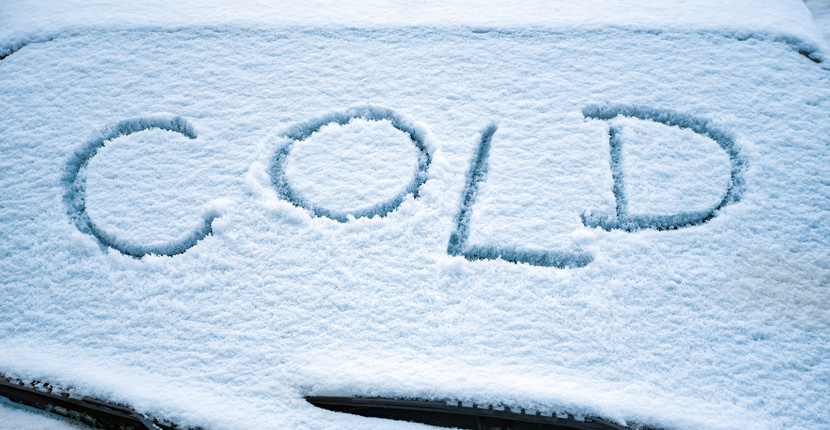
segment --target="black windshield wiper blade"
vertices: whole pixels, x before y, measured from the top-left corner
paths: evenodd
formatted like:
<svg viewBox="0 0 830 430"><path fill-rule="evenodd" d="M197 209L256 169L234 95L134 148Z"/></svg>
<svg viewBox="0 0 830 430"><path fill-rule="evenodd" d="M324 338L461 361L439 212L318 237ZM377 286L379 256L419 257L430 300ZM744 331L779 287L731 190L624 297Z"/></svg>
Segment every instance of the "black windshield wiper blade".
<svg viewBox="0 0 830 430"><path fill-rule="evenodd" d="M493 429L510 430L629 430L633 428L645 430L657 430L652 427L645 426L625 427L597 417L578 418L572 415L562 416L555 415L527 414L524 409L515 412L506 407L495 409L491 407L480 408L475 405L465 406L460 402L374 397L347 397L307 396L306 400L313 405L328 410L348 413L361 416L416 422L435 426L474 430L488 430Z"/></svg>
<svg viewBox="0 0 830 430"><path fill-rule="evenodd" d="M57 393L50 389L46 391L35 388L33 383L31 387L26 385L21 381L10 380L0 375L0 397L8 398L12 402L35 408L78 421L88 426L106 430L176 430L181 428L174 424L164 423L147 417L127 407L84 396L80 397L71 397L67 392Z"/></svg>
<svg viewBox="0 0 830 430"><path fill-rule="evenodd" d="M628 430L632 429L657 430L653 427L637 425L627 427L597 417L576 417L572 415L557 415L527 414L523 408L516 413L507 407L500 408L471 406L465 406L460 402L374 397L354 397L308 396L306 400L313 405L328 410L362 416L416 422L436 426L475 430ZM128 407L85 396L75 397L66 392L55 392L47 385L43 385L44 389L38 389L34 382L29 386L18 380L13 380L0 375L0 396L14 402L75 420L88 426L106 430L183 430L178 425L143 415Z"/></svg>

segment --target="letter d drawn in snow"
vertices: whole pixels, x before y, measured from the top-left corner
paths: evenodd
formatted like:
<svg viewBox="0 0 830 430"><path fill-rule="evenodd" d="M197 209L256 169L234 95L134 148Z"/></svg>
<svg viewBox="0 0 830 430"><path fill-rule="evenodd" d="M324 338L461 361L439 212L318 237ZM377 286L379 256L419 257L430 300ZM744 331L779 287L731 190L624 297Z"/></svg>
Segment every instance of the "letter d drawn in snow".
<svg viewBox="0 0 830 430"><path fill-rule="evenodd" d="M614 215L587 211L582 216L583 224L589 227L600 227L607 230L635 231L645 229L667 230L702 224L714 218L722 208L739 201L744 191L746 163L739 152L731 135L712 126L709 121L668 110L629 106L591 106L583 109L583 115L588 118L606 121L609 125L610 165L613 181L613 192L616 206ZM669 139L672 133L684 133L689 136L688 140L711 144L714 149L709 155L710 159L723 158L723 181L714 182L705 176L706 163L693 164L694 154L664 147L653 146L664 138ZM622 136L631 136L620 123L637 126L637 122L650 129L652 134L646 133L653 157L660 162L649 167L647 163L639 163L640 170L628 170L639 161L635 151L634 161L626 159L624 148L630 143ZM674 177L676 189L672 189L660 181L668 177ZM654 208L663 209L648 211L649 204ZM664 203L673 199L674 206ZM728 156L728 168L725 159L723 153ZM641 170L654 170L650 174ZM671 206L671 210L666 210L665 206ZM644 212L641 206L648 207Z"/></svg>

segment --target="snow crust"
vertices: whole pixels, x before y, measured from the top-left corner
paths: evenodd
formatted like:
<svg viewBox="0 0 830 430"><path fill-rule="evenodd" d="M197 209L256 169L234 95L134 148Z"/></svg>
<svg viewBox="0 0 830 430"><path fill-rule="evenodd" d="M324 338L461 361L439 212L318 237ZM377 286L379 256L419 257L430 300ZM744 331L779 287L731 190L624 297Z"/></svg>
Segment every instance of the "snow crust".
<svg viewBox="0 0 830 430"><path fill-rule="evenodd" d="M441 398L601 416L623 423L638 422L671 429L830 428L830 257L830 74L774 37L741 40L698 23L704 21L771 32L773 10L784 25L807 9L788 1L765 2L735 13L742 2L675 14L678 28L654 33L610 26L611 4L601 30L529 28L555 13L520 15L495 6L483 17L449 14L446 27L343 28L350 15L321 10L319 28L264 28L227 18L235 26L184 28L176 12L190 12L195 26L219 22L216 13L170 5L170 12L149 13L154 4L136 5L128 17L125 6L29 3L4 2L3 31L17 41L73 27L53 40L30 44L0 62L0 371L16 377L45 380L187 425L206 428L413 429L424 426L335 414L304 403L303 395L376 395ZM323 217L284 198L273 185L273 162L287 136L295 136L284 176L318 206L325 203L342 212L389 200L419 169L425 180L381 216ZM662 228L586 224L585 212L609 219L618 216L610 134L617 126L631 212L640 217L707 210L726 200L704 220ZM470 210L467 244L482 250L482 260L447 253L477 150L489 125L495 125L490 150ZM516 265L507 259L552 253L588 255L586 264L546 267L529 258ZM500 11L520 29L498 31L464 25L483 25ZM421 158L399 129L422 141L431 161L421 170ZM664 6L649 4L656 12L622 15L635 25L659 17ZM391 26L417 15L415 7L383 22ZM729 146L706 134L707 129L729 134ZM736 177L740 177L740 198L726 198ZM275 25L306 14L302 5ZM811 31L811 21L798 21L801 31ZM573 7L571 18L591 5Z"/></svg>

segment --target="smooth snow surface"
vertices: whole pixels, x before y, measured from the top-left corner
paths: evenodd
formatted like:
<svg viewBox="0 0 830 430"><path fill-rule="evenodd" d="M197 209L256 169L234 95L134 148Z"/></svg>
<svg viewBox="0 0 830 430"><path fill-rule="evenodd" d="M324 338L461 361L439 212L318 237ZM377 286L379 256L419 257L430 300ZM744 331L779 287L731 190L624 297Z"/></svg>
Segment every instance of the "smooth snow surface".
<svg viewBox="0 0 830 430"><path fill-rule="evenodd" d="M609 11L590 24L583 5L574 6L570 27L536 26L565 6L542 10L531 2L505 15L505 28L469 28L477 14L426 15L436 26L396 26L417 10L404 8L384 26L347 26L358 12L381 13L391 6L369 4L337 20L339 8L321 9L318 25L298 21L307 5L270 24L261 24L288 7L259 5L223 20L220 9L172 5L169 13L143 14L159 5L2 3L2 41L32 41L0 63L0 374L43 381L127 404L145 413L204 429L425 429L420 425L343 415L313 408L303 395L376 395L449 399L586 415L675 429L830 429L830 74L784 40L821 40L803 3L784 1L737 5L635 8L611 24ZM755 28L769 37L736 37ZM260 23L249 25L235 18L240 13ZM484 9L491 24L499 8ZM739 31L712 31L715 23ZM661 31L640 31L644 21Z"/></svg>

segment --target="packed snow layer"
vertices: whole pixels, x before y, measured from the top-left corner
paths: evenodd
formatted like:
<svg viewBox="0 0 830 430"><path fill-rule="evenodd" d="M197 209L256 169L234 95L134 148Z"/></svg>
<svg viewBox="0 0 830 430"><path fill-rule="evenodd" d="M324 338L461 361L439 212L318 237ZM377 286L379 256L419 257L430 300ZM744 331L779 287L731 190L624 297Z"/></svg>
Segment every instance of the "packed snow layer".
<svg viewBox="0 0 830 430"><path fill-rule="evenodd" d="M172 30L195 26L221 27L230 25L271 29L289 26L328 28L379 28L408 26L467 26L477 31L538 28L561 31L579 31L615 28L649 32L676 31L706 31L743 39L752 37L782 41L819 59L826 59L828 46L811 19L810 13L801 0L697 0L632 0L611 2L600 0L526 0L518 1L482 0L472 3L462 0L424 0L413 2L313 0L298 2L275 2L264 0L244 0L231 3L214 0L165 1L155 0L120 2L109 0L68 0L57 2L50 0L6 0L0 6L0 57L28 43L94 29L150 28Z"/></svg>
<svg viewBox="0 0 830 430"><path fill-rule="evenodd" d="M830 258L830 74L785 43L704 33L484 31L465 29L291 29L275 31L207 28L171 31L92 31L29 45L0 62L0 371L16 377L43 380L130 405L143 412L208 429L265 428L425 428L322 411L301 400L304 395L378 395L452 399L585 414L676 429L821 428L830 426ZM302 145L331 146L358 127L360 136L396 136L383 119L411 132L429 155L424 182L384 215L337 220L291 203L274 188L273 165L288 138L302 167L285 174L318 202L339 198L356 184L337 184L332 195L308 178L321 168L348 178L331 156L342 148L303 152ZM585 224L585 211L596 209L616 217L610 133L614 120L642 127L630 137L622 127L622 150L666 150L621 166L635 179L668 193L663 201L632 189L643 216L714 205L708 219L671 228L604 229ZM378 186L377 203L392 194L385 180L410 181L416 172L412 147L393 154L374 146L391 168L366 180ZM587 254L585 264L557 267L505 261L492 251L498 249ZM448 244L465 203L470 207L466 242L486 252L482 261L447 254ZM486 168L471 182L471 167L486 131L493 130ZM124 254L156 243L181 245L175 256ZM717 206L730 159L730 183L740 176L740 196ZM665 181L664 161L700 171ZM175 242L199 227L200 216L209 230L192 242ZM317 137L297 132L310 123L320 125ZM102 227L112 240L102 240L91 225ZM368 149L375 138L351 140ZM319 140L329 129L337 138Z"/></svg>

